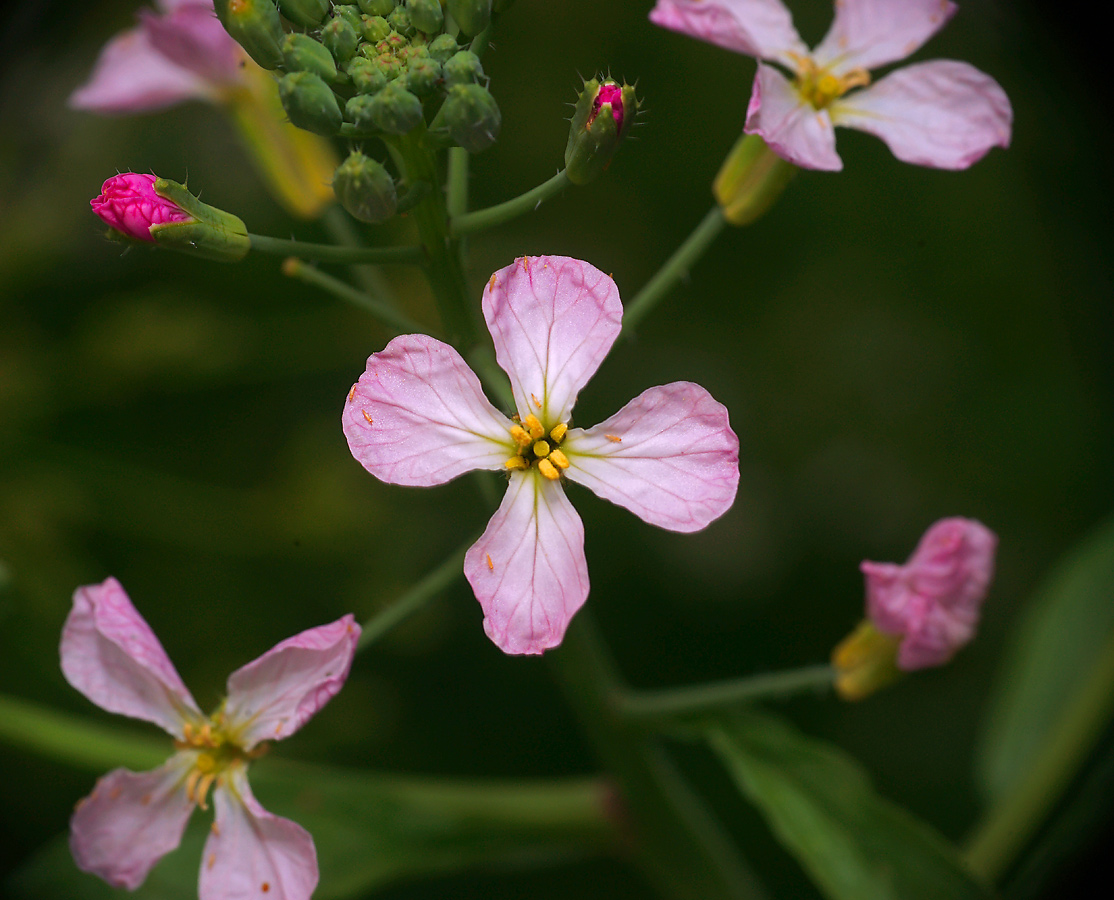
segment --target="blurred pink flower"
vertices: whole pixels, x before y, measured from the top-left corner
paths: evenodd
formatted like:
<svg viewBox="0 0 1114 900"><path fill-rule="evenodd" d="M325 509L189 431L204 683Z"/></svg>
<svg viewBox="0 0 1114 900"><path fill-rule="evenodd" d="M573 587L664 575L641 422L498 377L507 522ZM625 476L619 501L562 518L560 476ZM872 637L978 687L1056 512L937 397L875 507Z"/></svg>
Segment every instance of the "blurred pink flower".
<svg viewBox="0 0 1114 900"><path fill-rule="evenodd" d="M454 348L424 335L403 335L369 358L365 372L351 390L343 411L343 425L353 456L371 473L387 483L426 486L444 483L472 469L503 470L510 474L506 494L484 533L465 555L464 571L485 613L485 632L506 653L539 653L560 643L569 622L586 598L589 588L582 522L563 491L564 478L581 484L654 525L680 532L698 531L729 509L738 484L738 439L729 426L727 410L698 385L681 381L647 390L606 421L588 430L567 427L578 393L599 366L620 332L622 309L615 282L588 263L565 257L530 257L494 273L483 294L482 307L500 365L509 376L518 413L513 422L485 399L478 379Z"/></svg>
<svg viewBox="0 0 1114 900"><path fill-rule="evenodd" d="M921 47L957 10L949 0L836 0L834 21L826 37L810 52L797 33L788 10L779 0L659 0L649 16L656 24L783 67L795 77L791 82L777 68L759 63L743 130L760 136L785 160L805 168L838 171L843 164L835 148L834 125L856 128L881 138L901 161L944 169L966 169L994 147L1010 145L1013 109L998 82L966 63L946 59L914 64L895 71L872 85L868 70L903 59Z"/></svg>
<svg viewBox="0 0 1114 900"><path fill-rule="evenodd" d="M930 527L905 565L864 561L861 565L866 584L867 615L879 632L901 637L897 658L897 668L907 671L944 664L974 636L982 604L993 576L997 536L978 521L956 517L940 520Z"/></svg>
<svg viewBox="0 0 1114 900"><path fill-rule="evenodd" d="M153 188L157 177L149 174L125 173L111 177L103 183L100 195L90 201L93 211L110 227L134 239L153 243L155 239L150 232L151 226L176 222L191 221L192 217L171 201L158 195Z"/></svg>
<svg viewBox="0 0 1114 900"><path fill-rule="evenodd" d="M118 768L100 779L90 796L80 802L71 820L71 849L78 867L99 876L113 886L135 890L162 856L177 847L195 804L207 809L206 796L212 787L216 818L206 842L199 882L199 900L244 900L268 893L279 900L308 900L318 881L316 853L311 836L296 823L269 813L254 799L246 775L247 763L263 751L264 741L279 740L295 732L338 692L347 677L360 629L349 616L291 637L229 676L227 698L212 718L203 716L157 639L115 578L78 589L61 638L61 666L67 681L103 709L156 723L174 737L177 750L163 766L141 774Z"/></svg>
<svg viewBox="0 0 1114 900"><path fill-rule="evenodd" d="M242 65L247 56L225 30L215 15L212 0L158 0L159 13L146 9L139 11L139 25L112 38L102 51L89 80L72 94L69 101L72 107L103 113L131 114L157 110L190 99L219 100L224 92L243 86Z"/></svg>

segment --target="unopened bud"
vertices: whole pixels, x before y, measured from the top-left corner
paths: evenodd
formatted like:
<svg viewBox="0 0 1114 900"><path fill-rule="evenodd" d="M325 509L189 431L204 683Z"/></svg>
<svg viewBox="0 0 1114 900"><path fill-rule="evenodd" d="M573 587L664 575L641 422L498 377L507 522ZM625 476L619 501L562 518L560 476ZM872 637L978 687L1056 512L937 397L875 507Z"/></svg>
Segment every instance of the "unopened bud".
<svg viewBox="0 0 1114 900"><path fill-rule="evenodd" d="M283 106L291 122L298 127L321 135L335 135L343 121L340 109L333 91L319 76L309 72L295 72L286 75L278 83L279 95Z"/></svg>
<svg viewBox="0 0 1114 900"><path fill-rule="evenodd" d="M359 44L360 36L356 29L345 17L337 15L331 18L322 29L321 36L322 42L332 55L337 65L344 65L352 59Z"/></svg>
<svg viewBox="0 0 1114 900"><path fill-rule="evenodd" d="M423 108L420 99L397 82L392 82L372 97L368 106L370 118L377 128L389 134L406 134L423 121Z"/></svg>
<svg viewBox="0 0 1114 900"><path fill-rule="evenodd" d="M220 261L238 261L246 255L251 245L245 225L238 217L200 202L180 184L148 174L126 173L107 179L102 186L101 194L91 202L92 210L120 236Z"/></svg>
<svg viewBox="0 0 1114 900"><path fill-rule="evenodd" d="M368 95L376 93L384 88L388 82L387 77L376 64L361 56L356 56L349 64L346 71L359 94ZM348 118L353 118L349 114Z"/></svg>
<svg viewBox="0 0 1114 900"><path fill-rule="evenodd" d="M386 19L380 16L365 15L361 17L361 29L363 36L370 44L375 45L389 37L392 32L391 26Z"/></svg>
<svg viewBox="0 0 1114 900"><path fill-rule="evenodd" d="M410 14L406 7L399 5L386 17L386 22L397 32L407 37L412 37L415 33L416 29L412 22Z"/></svg>
<svg viewBox="0 0 1114 900"><path fill-rule="evenodd" d="M443 106L444 121L453 140L470 153L478 153L496 141L501 125L501 115L498 105L488 90L477 84L452 86Z"/></svg>
<svg viewBox="0 0 1114 900"><path fill-rule="evenodd" d="M361 29L362 15L360 8L352 4L338 4L333 7L333 13L334 17L341 17L351 25L358 33Z"/></svg>
<svg viewBox="0 0 1114 900"><path fill-rule="evenodd" d="M278 10L273 0L214 0L214 6L218 18L231 37L238 42L254 61L265 69L272 70L282 65L284 60L282 50L283 32Z"/></svg>
<svg viewBox="0 0 1114 900"><path fill-rule="evenodd" d="M492 10L492 0L446 0L446 8L463 33L472 36L477 35L486 28L490 21Z"/></svg>
<svg viewBox="0 0 1114 900"><path fill-rule="evenodd" d="M425 97L432 93L436 87L442 76L442 67L438 62L430 57L417 57L408 64L405 75L407 88L418 97Z"/></svg>
<svg viewBox="0 0 1114 900"><path fill-rule="evenodd" d="M444 64L450 58L458 52L459 48L455 38L447 33L442 33L428 43L427 48L430 56L438 62Z"/></svg>
<svg viewBox="0 0 1114 900"><path fill-rule="evenodd" d="M713 184L713 192L727 222L734 225L745 225L754 221L766 212L778 198L798 170L796 166L786 161L769 148L759 135L742 135L725 160Z"/></svg>
<svg viewBox="0 0 1114 900"><path fill-rule="evenodd" d="M279 6L283 15L293 23L306 28L313 28L321 24L329 10L330 5L329 0L278 0Z"/></svg>
<svg viewBox="0 0 1114 900"><path fill-rule="evenodd" d="M333 189L340 202L349 213L361 221L372 224L383 222L395 215L398 203L395 183L383 165L357 151L353 151L335 172Z"/></svg>
<svg viewBox="0 0 1114 900"><path fill-rule="evenodd" d="M443 11L439 0L407 0L407 9L410 15L410 19L414 27L419 31L429 34L440 32L443 25Z"/></svg>
<svg viewBox="0 0 1114 900"><path fill-rule="evenodd" d="M469 50L461 50L449 58L443 65L443 74L447 88L459 84L464 84L476 82L484 77L482 65L477 55Z"/></svg>
<svg viewBox="0 0 1114 900"><path fill-rule="evenodd" d="M310 72L327 81L334 81L337 76L336 64L331 53L325 46L306 34L290 33L284 38L283 45L284 60L286 69L291 72Z"/></svg>
<svg viewBox="0 0 1114 900"><path fill-rule="evenodd" d="M601 83L598 79L591 79L584 84L572 118L569 138L565 152L565 171L569 181L575 184L585 184L595 179L606 169L625 135L631 126L639 104L632 86L607 79Z"/></svg>
<svg viewBox="0 0 1114 900"><path fill-rule="evenodd" d="M358 0L359 6L362 11L368 15L373 16L387 16L395 9L396 5L395 0Z"/></svg>

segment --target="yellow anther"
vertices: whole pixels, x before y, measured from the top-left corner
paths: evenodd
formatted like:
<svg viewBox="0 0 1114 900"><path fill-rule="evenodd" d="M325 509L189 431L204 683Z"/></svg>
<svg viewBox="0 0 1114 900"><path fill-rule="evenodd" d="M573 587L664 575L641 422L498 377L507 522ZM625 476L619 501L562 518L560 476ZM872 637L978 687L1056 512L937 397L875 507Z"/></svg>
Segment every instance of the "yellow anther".
<svg viewBox="0 0 1114 900"><path fill-rule="evenodd" d="M548 456L547 458L553 465L562 470L567 469L570 464L568 459L564 453L558 449L554 449Z"/></svg>
<svg viewBox="0 0 1114 900"><path fill-rule="evenodd" d="M533 446L532 450L536 458L541 459L547 457L550 452L550 445L545 440L538 440Z"/></svg>
<svg viewBox="0 0 1114 900"><path fill-rule="evenodd" d="M196 785L194 800L203 811L208 809L206 800L207 794L210 788L217 776L216 773L210 773L201 777L199 781Z"/></svg>
<svg viewBox="0 0 1114 900"><path fill-rule="evenodd" d="M531 443L532 439L525 429L520 425L515 425L510 429L510 433L517 446L522 450Z"/></svg>
<svg viewBox="0 0 1114 900"><path fill-rule="evenodd" d="M522 424L533 440L538 440L544 436L545 431L538 418L535 415L531 414L526 416Z"/></svg>
<svg viewBox="0 0 1114 900"><path fill-rule="evenodd" d="M550 480L555 480L559 479L560 475L559 471L549 459L543 459L538 462L538 470L543 476Z"/></svg>
<svg viewBox="0 0 1114 900"><path fill-rule="evenodd" d="M505 463L505 467L510 470L519 470L527 468L527 464L521 456L515 456L508 459Z"/></svg>
<svg viewBox="0 0 1114 900"><path fill-rule="evenodd" d="M550 430L550 438L557 444L561 443L568 431L568 427L566 423L560 423Z"/></svg>

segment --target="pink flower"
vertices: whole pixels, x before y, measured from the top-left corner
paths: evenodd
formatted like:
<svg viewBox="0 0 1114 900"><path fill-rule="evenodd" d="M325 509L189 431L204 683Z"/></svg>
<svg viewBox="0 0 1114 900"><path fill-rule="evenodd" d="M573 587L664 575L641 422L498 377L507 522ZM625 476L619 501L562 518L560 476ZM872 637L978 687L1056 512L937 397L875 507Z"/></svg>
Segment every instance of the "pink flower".
<svg viewBox="0 0 1114 900"><path fill-rule="evenodd" d="M647 390L606 421L588 430L567 426L579 392L599 366L619 334L622 309L615 282L588 263L565 257L523 257L492 276L482 296L483 314L494 341L497 361L510 378L518 414L512 422L485 398L478 379L454 348L424 335L403 335L369 358L365 372L349 392L342 420L351 451L369 472L387 483L427 486L444 483L472 469L503 470L509 474L507 493L484 533L466 554L464 571L485 613L484 631L506 653L539 653L560 643L570 619L585 601L589 589L582 522L563 492L564 479L577 482L655 525L682 533L700 530L732 506L738 482L738 439L729 427L727 410L698 385L681 381Z"/></svg>
<svg viewBox="0 0 1114 900"><path fill-rule="evenodd" d="M218 100L225 91L241 86L244 52L228 34L216 17L211 0L157 0L161 14L146 9L139 12L139 26L115 36L102 50L89 81L71 95L70 106L95 112L128 114L157 110L189 99Z"/></svg>
<svg viewBox="0 0 1114 900"><path fill-rule="evenodd" d="M1007 147L1011 137L1012 109L1004 91L992 78L964 62L942 60L913 64L888 75L872 85L868 70L909 57L957 11L949 0L836 0L835 19L827 35L811 53L796 32L789 12L779 0L659 0L649 17L657 24L781 66L795 76L791 82L772 66L759 64L747 113L745 132L760 135L773 150L789 162L805 168L838 171L843 165L835 149L834 125L852 127L879 136L898 158L909 163L947 169L964 169L980 159L994 146Z"/></svg>
<svg viewBox="0 0 1114 900"><path fill-rule="evenodd" d="M125 173L111 177L103 183L100 195L90 201L93 211L110 227L134 239L154 243L155 239L149 231L152 225L191 221L193 217L169 200L158 195L154 187L157 176L137 173Z"/></svg>
<svg viewBox="0 0 1114 900"><path fill-rule="evenodd" d="M336 694L347 678L360 629L349 616L291 637L229 676L227 698L210 718L202 714L157 639L115 578L78 589L61 638L61 666L67 681L103 709L156 723L174 737L177 750L163 766L141 774L118 768L100 779L92 793L79 804L71 820L71 850L79 868L97 875L113 886L135 890L162 856L177 847L195 804L207 809L206 796L212 787L216 817L205 846L199 881L199 900L237 900L267 895L278 900L308 900L319 880L312 837L296 823L266 812L253 797L246 775L247 763L262 752L266 741L283 739L296 731Z"/></svg>
<svg viewBox="0 0 1114 900"><path fill-rule="evenodd" d="M981 607L993 575L997 536L978 521L956 517L940 520L930 527L905 565L864 561L860 567L865 576L868 617L879 632L902 637L897 658L898 668L908 671L944 664L974 636Z"/></svg>

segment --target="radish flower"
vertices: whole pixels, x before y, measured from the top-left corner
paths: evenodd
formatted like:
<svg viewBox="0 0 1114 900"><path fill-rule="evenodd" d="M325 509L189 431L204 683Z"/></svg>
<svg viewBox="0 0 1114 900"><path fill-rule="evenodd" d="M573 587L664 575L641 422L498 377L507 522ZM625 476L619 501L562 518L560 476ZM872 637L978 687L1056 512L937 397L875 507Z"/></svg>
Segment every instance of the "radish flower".
<svg viewBox="0 0 1114 900"><path fill-rule="evenodd" d="M112 886L135 890L160 858L177 847L194 806L205 808L211 790L216 816L205 845L199 880L199 900L245 900L265 895L280 900L309 900L319 878L312 837L296 823L269 813L254 799L245 773L249 762L265 750L265 743L292 735L338 692L347 677L360 629L350 615L287 639L229 676L227 698L212 716L202 714L157 639L115 578L78 589L61 638L61 666L69 683L103 709L156 723L174 737L176 751L162 767L141 774L118 768L102 777L92 793L79 804L71 820L70 846L77 866L102 878Z"/></svg>
<svg viewBox="0 0 1114 900"><path fill-rule="evenodd" d="M835 148L834 125L855 128L879 136L903 162L944 169L965 169L984 156L992 146L1008 147L1011 138L1012 108L998 82L966 63L941 59L900 68L873 84L869 70L906 58L920 48L957 10L949 0L836 0L834 22L822 42L810 51L798 35L789 12L780 0L659 0L649 16L656 24L783 67L791 79L773 66L759 63L747 112L745 133L760 135L780 157L803 168L837 171L843 167Z"/></svg>
<svg viewBox="0 0 1114 900"><path fill-rule="evenodd" d="M172 201L159 195L155 190L156 176L142 173L123 173L109 178L103 183L100 195L89 202L94 213L113 229L132 239L152 243L156 240L150 230L152 226L194 221L193 217Z"/></svg>
<svg viewBox="0 0 1114 900"><path fill-rule="evenodd" d="M570 417L579 392L599 366L620 332L622 308L614 281L586 262L564 257L530 257L494 273L483 294L482 311L495 345L497 361L510 378L517 414L509 419L484 397L479 380L454 348L425 335L400 335L368 360L366 371L349 392L342 423L353 455L371 473L387 483L422 486L440 485L472 469L504 470L509 476L506 494L482 536L465 555L464 572L483 610L485 632L505 653L536 654L559 644L570 620L586 599L589 588L582 522L563 491L565 480L577 482L652 524L681 533L700 530L731 507L738 484L738 439L729 426L727 410L698 385L682 381L648 389L607 420L590 429L570 428Z"/></svg>

